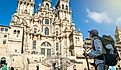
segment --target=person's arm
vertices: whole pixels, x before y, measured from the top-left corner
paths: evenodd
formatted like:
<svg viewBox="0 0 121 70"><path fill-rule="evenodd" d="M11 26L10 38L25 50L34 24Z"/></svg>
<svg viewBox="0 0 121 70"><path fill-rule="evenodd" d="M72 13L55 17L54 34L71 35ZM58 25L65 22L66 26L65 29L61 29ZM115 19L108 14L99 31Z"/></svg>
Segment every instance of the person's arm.
<svg viewBox="0 0 121 70"><path fill-rule="evenodd" d="M91 50L88 54L90 57L96 57L102 54L102 44L101 40L97 39L96 39L93 41L95 49L96 50L92 49Z"/></svg>

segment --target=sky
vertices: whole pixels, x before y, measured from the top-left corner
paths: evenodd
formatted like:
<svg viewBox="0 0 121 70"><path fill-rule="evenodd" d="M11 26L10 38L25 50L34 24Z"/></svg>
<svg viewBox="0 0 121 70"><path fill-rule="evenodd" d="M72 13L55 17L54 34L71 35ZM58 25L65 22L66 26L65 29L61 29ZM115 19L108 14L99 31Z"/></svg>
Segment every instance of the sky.
<svg viewBox="0 0 121 70"><path fill-rule="evenodd" d="M74 22L76 26L77 31L78 30L80 29L81 32L84 38L88 37L88 31L92 29L97 29L99 32L100 36L104 35L102 34L112 35L114 37L115 30L116 26L119 26L121 29L121 0L70 0L70 6L72 10L73 23ZM10 26L9 25L9 24L11 20L13 14L17 9L17 1L19 0L0 0L0 25ZM37 11L38 7L38 6L41 2L41 0L35 0L35 12ZM52 0L52 2L53 8L56 4L57 0Z"/></svg>

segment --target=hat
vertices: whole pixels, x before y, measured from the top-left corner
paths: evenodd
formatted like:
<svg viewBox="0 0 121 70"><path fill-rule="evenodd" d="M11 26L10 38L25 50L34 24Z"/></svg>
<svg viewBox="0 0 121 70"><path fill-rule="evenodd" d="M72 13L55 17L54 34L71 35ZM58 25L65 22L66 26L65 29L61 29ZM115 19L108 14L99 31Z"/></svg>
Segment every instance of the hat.
<svg viewBox="0 0 121 70"><path fill-rule="evenodd" d="M95 29L90 30L92 31L87 31L91 34L94 35L98 35L98 31Z"/></svg>

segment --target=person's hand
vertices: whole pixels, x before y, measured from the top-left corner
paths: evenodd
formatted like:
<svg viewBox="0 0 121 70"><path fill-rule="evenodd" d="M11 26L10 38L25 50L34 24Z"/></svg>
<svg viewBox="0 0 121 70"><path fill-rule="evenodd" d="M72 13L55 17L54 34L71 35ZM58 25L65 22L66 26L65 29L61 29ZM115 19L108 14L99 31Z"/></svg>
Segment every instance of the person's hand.
<svg viewBox="0 0 121 70"><path fill-rule="evenodd" d="M84 58L90 59L92 57L88 57L90 56L86 53L84 53L82 54L86 57Z"/></svg>
<svg viewBox="0 0 121 70"><path fill-rule="evenodd" d="M87 53L83 53L84 56L88 56L88 54Z"/></svg>

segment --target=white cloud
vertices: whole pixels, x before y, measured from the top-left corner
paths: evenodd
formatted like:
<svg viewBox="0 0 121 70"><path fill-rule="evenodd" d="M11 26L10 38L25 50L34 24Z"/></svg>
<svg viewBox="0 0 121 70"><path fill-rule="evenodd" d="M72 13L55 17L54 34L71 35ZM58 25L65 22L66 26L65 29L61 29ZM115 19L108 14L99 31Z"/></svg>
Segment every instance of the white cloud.
<svg viewBox="0 0 121 70"><path fill-rule="evenodd" d="M121 17L119 17L118 19L117 17L116 24L117 25L121 24Z"/></svg>
<svg viewBox="0 0 121 70"><path fill-rule="evenodd" d="M121 13L121 0L88 0L90 1L85 0L87 1L87 7L92 10L92 9L98 11L96 10L101 11L105 11L109 13L107 14L111 14L109 15L115 18L120 17Z"/></svg>
<svg viewBox="0 0 121 70"><path fill-rule="evenodd" d="M91 11L88 9L87 8L88 17L92 20L98 23L112 23L112 20L110 16L109 18L109 15L105 12L101 12Z"/></svg>

